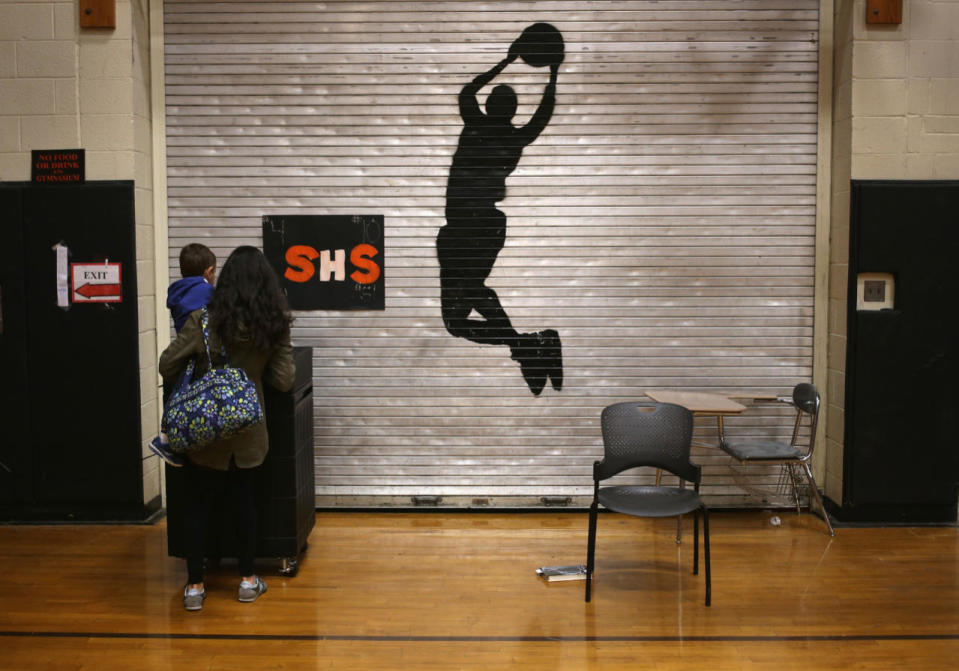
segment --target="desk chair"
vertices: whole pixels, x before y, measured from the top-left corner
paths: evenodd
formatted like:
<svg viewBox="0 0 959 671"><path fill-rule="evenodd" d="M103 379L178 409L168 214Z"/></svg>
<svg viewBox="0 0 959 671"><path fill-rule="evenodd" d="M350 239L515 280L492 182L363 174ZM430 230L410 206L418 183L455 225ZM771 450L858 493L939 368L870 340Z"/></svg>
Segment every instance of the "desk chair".
<svg viewBox="0 0 959 671"><path fill-rule="evenodd" d="M604 445L604 459L593 464L594 496L590 507L585 595L586 602L590 601L595 548L598 506L600 502L608 510L641 517L672 517L695 511L693 573L698 575L699 543L699 511L703 514L706 595L705 606L711 605L711 584L708 513L698 494L702 468L689 462L693 427L693 415L688 409L675 404L623 402L611 405L603 410L601 420ZM660 486L599 486L600 482L626 470L642 466L651 466L669 471L683 480L694 483L694 490Z"/></svg>
<svg viewBox="0 0 959 671"><path fill-rule="evenodd" d="M820 405L820 396L815 386L809 383L800 383L795 386L791 397L779 397L776 401L790 404L796 408L797 413L790 443L770 440L748 441L727 441L724 434L720 435L722 449L731 456L741 463L755 462L772 463L781 463L788 469L798 512L800 511L798 489L795 475L792 470L794 466L801 466L805 473L811 490L821 510L830 535L835 534L811 470L810 463L814 448ZM799 436L804 417L809 417L810 435L808 446L802 447L799 443Z"/></svg>

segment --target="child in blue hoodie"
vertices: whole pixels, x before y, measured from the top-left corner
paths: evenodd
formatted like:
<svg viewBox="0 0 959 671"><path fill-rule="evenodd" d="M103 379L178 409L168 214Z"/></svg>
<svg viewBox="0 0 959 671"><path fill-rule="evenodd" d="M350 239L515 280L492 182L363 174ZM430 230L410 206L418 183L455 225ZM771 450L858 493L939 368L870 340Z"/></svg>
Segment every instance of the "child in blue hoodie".
<svg viewBox="0 0 959 671"><path fill-rule="evenodd" d="M172 283L168 288L167 307L171 312L176 332L179 332L192 312L206 306L213 294L216 265L216 257L208 247L199 243L191 243L182 248L179 257L179 262L182 278ZM179 467L183 465L183 457L170 451L165 433L161 433L150 442L150 449L168 464Z"/></svg>
<svg viewBox="0 0 959 671"><path fill-rule="evenodd" d="M172 283L168 289L167 304L174 321L174 328L178 334L191 312L207 305L213 293L216 267L216 258L212 251L203 244L191 243L182 248L179 257L179 261L182 278Z"/></svg>

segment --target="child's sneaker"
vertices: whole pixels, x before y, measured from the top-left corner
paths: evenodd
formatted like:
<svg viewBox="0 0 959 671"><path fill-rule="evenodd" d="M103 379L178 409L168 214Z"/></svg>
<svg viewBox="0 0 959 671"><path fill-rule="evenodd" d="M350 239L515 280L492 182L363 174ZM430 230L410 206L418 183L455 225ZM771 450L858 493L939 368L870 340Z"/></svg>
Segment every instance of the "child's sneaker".
<svg viewBox="0 0 959 671"><path fill-rule="evenodd" d="M163 441L161 436L156 436L149 444L150 449L165 462L174 467L182 467L184 464L184 458L170 450L169 443Z"/></svg>

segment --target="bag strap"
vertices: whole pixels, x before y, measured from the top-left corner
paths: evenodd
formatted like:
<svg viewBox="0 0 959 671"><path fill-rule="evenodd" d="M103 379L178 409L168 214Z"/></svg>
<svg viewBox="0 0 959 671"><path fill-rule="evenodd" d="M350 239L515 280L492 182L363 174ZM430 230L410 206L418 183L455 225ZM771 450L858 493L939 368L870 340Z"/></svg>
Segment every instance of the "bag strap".
<svg viewBox="0 0 959 671"><path fill-rule="evenodd" d="M202 308L201 318L202 334L205 348L207 353L210 369L214 367L209 345L209 314L207 308ZM221 342L220 353L223 360L223 368L230 368L229 357L223 344Z"/></svg>
<svg viewBox="0 0 959 671"><path fill-rule="evenodd" d="M185 369L177 380L171 392L171 398L173 393L179 392L185 389L189 385L192 380L196 362L196 356L191 356L188 361Z"/></svg>

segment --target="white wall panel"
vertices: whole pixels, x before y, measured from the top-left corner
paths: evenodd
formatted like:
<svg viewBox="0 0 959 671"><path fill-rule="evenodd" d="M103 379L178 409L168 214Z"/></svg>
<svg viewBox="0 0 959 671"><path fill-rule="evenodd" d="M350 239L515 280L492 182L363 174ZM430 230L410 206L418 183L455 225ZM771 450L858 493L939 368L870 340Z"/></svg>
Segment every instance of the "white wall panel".
<svg viewBox="0 0 959 671"><path fill-rule="evenodd" d="M598 421L601 407L655 388L781 394L811 377L816 164L818 4L815 0L460 2L208 2L165 0L170 276L177 277L176 254L189 241L205 241L222 260L236 244L260 244L262 214L383 214L386 226L386 311L357 313L297 312L294 341L314 347L317 492L320 503L409 503L409 497L436 495L453 504L492 497L492 504L536 502L538 497L590 495L592 463L602 452ZM507 240L489 279L519 332L555 328L563 339L564 389L532 395L507 349L451 337L442 323L435 236L444 222L446 182L462 125L456 99L463 86L499 61L526 25L546 21L562 31L567 54L558 74L555 112L541 136L524 151L499 207L508 217ZM703 492L713 505L756 505L776 491L778 468L736 467L717 450L697 449L694 455L706 466ZM513 84L521 100L516 123L525 123L539 102L549 71L515 62L493 81ZM736 435L770 436L789 433L788 419L772 411L754 409L727 424ZM714 427L702 422L696 438L714 438Z"/></svg>

